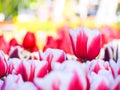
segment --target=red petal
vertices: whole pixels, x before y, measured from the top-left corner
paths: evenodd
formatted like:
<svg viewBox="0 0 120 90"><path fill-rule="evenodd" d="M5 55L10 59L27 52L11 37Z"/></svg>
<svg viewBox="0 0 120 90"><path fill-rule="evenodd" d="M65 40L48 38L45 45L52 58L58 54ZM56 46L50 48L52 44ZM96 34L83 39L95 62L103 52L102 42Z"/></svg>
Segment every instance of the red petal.
<svg viewBox="0 0 120 90"><path fill-rule="evenodd" d="M14 46L18 45L18 43L16 39L14 38L10 40L9 44L10 46Z"/></svg>
<svg viewBox="0 0 120 90"><path fill-rule="evenodd" d="M2 52L1 50L0 53L0 78L6 75L7 71L7 66L8 68L6 60L3 53Z"/></svg>
<svg viewBox="0 0 120 90"><path fill-rule="evenodd" d="M60 90L60 86L61 82L58 78L57 80L53 81L52 86L52 90Z"/></svg>
<svg viewBox="0 0 120 90"><path fill-rule="evenodd" d="M87 44L88 38L84 31L80 31L78 35L77 34L76 45L75 50L76 48L75 52L77 57L79 58L86 59L87 55Z"/></svg>
<svg viewBox="0 0 120 90"><path fill-rule="evenodd" d="M20 75L24 78L22 79L26 81L29 80L29 73L27 72L30 72L30 69L27 70L27 68L31 68L27 65L28 63L25 65L26 62L22 61L19 65L19 67L17 69L15 74L22 74Z"/></svg>
<svg viewBox="0 0 120 90"><path fill-rule="evenodd" d="M74 76L71 81L69 86L68 90L85 90L84 87L84 85L79 78L78 74L77 73L76 71L74 74Z"/></svg>
<svg viewBox="0 0 120 90"><path fill-rule="evenodd" d="M34 33L30 32L27 32L27 33L24 38L23 43L24 48L26 48L28 50L32 48L34 48L35 44L36 46L36 41Z"/></svg>
<svg viewBox="0 0 120 90"><path fill-rule="evenodd" d="M105 81L101 81L101 82L96 89L97 90L109 90L109 88L106 84L106 83L103 82Z"/></svg>
<svg viewBox="0 0 120 90"><path fill-rule="evenodd" d="M48 65L47 61L33 61L36 62L35 65L36 63L35 67L36 65L35 71L36 72L34 72L36 77L40 77L43 78L47 73L48 69Z"/></svg>
<svg viewBox="0 0 120 90"><path fill-rule="evenodd" d="M9 44L5 41L3 36L0 36L0 50L3 50L7 55L9 52Z"/></svg>
<svg viewBox="0 0 120 90"><path fill-rule="evenodd" d="M94 39L93 39L88 47L88 54L87 59L89 60L93 60L91 59L97 58L95 57L99 54L101 47L101 43L102 45L101 40L101 35L97 35L99 36L94 37Z"/></svg>
<svg viewBox="0 0 120 90"><path fill-rule="evenodd" d="M35 74L35 66L32 62L30 65L30 76L29 74L30 78L29 76L29 81L33 81Z"/></svg>
<svg viewBox="0 0 120 90"><path fill-rule="evenodd" d="M101 68L98 62L96 62L96 64L93 70L97 75L100 69L101 71Z"/></svg>

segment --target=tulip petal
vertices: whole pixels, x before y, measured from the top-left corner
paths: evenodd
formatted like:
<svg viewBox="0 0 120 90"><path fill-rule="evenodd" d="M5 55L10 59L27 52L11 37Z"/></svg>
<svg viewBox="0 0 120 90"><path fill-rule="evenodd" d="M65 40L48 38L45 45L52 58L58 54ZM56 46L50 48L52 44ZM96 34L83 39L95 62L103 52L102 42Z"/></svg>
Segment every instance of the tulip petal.
<svg viewBox="0 0 120 90"><path fill-rule="evenodd" d="M70 31L70 33L72 44L73 50L75 54L78 58L86 59L87 51L87 44L88 38L83 29L81 28L79 29L77 29L75 33L75 31Z"/></svg>
<svg viewBox="0 0 120 90"><path fill-rule="evenodd" d="M76 55L80 57L79 58L81 57L82 59L86 59L87 51L87 44L88 38L86 34L85 34L83 30L82 29L78 35L77 34L76 47Z"/></svg>
<svg viewBox="0 0 120 90"><path fill-rule="evenodd" d="M59 49L53 49L49 48L45 50L44 53L41 51L40 51L39 55L40 53L39 57L40 55L40 59L45 60L47 60L48 64L48 70L51 71L52 67L55 62L60 62L61 63L66 60L66 55L64 51Z"/></svg>
<svg viewBox="0 0 120 90"><path fill-rule="evenodd" d="M8 75L3 83L2 87L1 85L1 90L14 90L15 86L15 85L23 83L23 79L22 79L21 75L16 75L18 76L14 75Z"/></svg>
<svg viewBox="0 0 120 90"><path fill-rule="evenodd" d="M34 70L35 77L40 77L40 78L44 77L47 73L48 67L48 62L46 61L33 61L35 62L31 63L35 65L35 72Z"/></svg>
<svg viewBox="0 0 120 90"><path fill-rule="evenodd" d="M29 80L30 74L30 65L27 61L23 60L25 61L21 61L21 62L16 70L15 74L17 75L20 74L22 75L24 81L25 79L25 81Z"/></svg>
<svg viewBox="0 0 120 90"><path fill-rule="evenodd" d="M111 90L120 90L120 76L118 76L114 81L114 83L112 85Z"/></svg>
<svg viewBox="0 0 120 90"><path fill-rule="evenodd" d="M23 43L24 48L29 49L33 48L35 46L36 42L36 41L34 33L31 32L27 32L24 38Z"/></svg>
<svg viewBox="0 0 120 90"><path fill-rule="evenodd" d="M0 78L1 78L7 74L7 69L8 67L7 62L2 51L0 51Z"/></svg>
<svg viewBox="0 0 120 90"><path fill-rule="evenodd" d="M87 58L88 60L92 60L93 59L99 54L101 46L101 35L99 34L91 40L91 43L89 39L88 41L89 41L87 45L88 45L87 48L88 48L87 55L88 55Z"/></svg>
<svg viewBox="0 0 120 90"><path fill-rule="evenodd" d="M78 74L78 72L75 71L74 74L73 78L72 79L69 85L69 89L68 90L85 90L87 88L85 87L86 81L85 81L84 77L82 78L83 77ZM81 78L80 78L81 77ZM85 82L84 81L85 81ZM83 83L84 82L84 83Z"/></svg>

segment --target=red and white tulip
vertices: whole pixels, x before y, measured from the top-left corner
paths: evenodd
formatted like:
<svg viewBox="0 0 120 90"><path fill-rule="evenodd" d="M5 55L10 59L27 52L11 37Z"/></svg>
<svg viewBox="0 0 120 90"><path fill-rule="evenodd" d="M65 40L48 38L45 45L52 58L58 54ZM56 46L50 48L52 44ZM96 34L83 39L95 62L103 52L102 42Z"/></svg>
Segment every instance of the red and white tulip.
<svg viewBox="0 0 120 90"><path fill-rule="evenodd" d="M72 43L73 51L74 53L77 57L82 59L83 60L90 60L95 59L98 55L100 51L102 43L101 36L100 32L96 30L91 30L84 28L79 28L76 30L70 30L70 35Z"/></svg>

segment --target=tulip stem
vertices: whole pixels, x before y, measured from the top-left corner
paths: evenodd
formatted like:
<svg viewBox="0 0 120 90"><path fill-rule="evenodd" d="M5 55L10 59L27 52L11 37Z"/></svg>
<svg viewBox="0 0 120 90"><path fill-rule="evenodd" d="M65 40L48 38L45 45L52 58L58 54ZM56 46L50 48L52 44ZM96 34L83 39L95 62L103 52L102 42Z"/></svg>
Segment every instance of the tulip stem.
<svg viewBox="0 0 120 90"><path fill-rule="evenodd" d="M86 59L82 59L82 61L84 64L87 60Z"/></svg>
<svg viewBox="0 0 120 90"><path fill-rule="evenodd" d="M77 60L83 63L84 63L88 60L84 59L78 58Z"/></svg>

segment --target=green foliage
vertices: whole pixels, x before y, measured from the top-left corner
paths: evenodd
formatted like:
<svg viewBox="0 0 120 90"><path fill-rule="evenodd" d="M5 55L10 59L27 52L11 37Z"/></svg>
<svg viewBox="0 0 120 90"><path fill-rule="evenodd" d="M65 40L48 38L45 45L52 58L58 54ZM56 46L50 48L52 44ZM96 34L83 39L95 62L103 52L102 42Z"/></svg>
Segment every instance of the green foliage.
<svg viewBox="0 0 120 90"><path fill-rule="evenodd" d="M29 8L29 6L31 2L35 2L37 0L0 0L0 12L4 13L5 14L5 18L6 20L10 20L15 16L18 14L18 10L21 8L26 9L24 8Z"/></svg>

